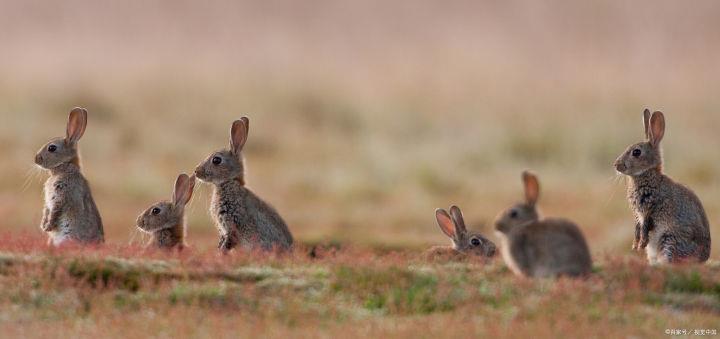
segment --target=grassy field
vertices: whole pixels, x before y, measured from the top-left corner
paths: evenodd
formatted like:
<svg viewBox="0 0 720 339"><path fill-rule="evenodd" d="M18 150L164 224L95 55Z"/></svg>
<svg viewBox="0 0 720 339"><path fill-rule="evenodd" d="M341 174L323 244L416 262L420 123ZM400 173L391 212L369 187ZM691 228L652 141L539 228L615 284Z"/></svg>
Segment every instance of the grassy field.
<svg viewBox="0 0 720 339"><path fill-rule="evenodd" d="M642 138L642 108L665 111L668 127L664 145L667 173L695 190L707 209L713 238L720 239L720 139L717 132L720 121L720 27L718 2L705 0L682 4L672 1L470 1L282 1L244 2L220 0L203 5L187 1L154 0L135 4L73 0L50 4L39 0L0 0L0 178L0 234L7 236L5 254L2 326L13 334L52 333L60 328L89 336L106 330L119 335L131 327L134 334L232 335L227 330L309 335L318 327L329 336L340 333L370 336L393 332L406 337L417 333L551 335L571 327L588 335L661 336L667 323L699 328L718 321L717 266L648 269L630 249L634 228L622 180L610 165L626 146ZM136 216L154 201L169 198L176 174L190 171L213 150L226 146L231 122L244 114L251 118L250 138L246 146L249 186L278 208L301 245L340 244L338 255L310 261L302 251L287 259L220 258L213 255L218 236L208 214L210 186L200 184L187 211L189 254L147 260L135 249L148 239L133 226ZM491 223L497 213L521 198L520 172L528 167L539 173L542 187L540 206L546 215L568 217L580 224L598 263L598 274L586 282L523 282L511 277L503 265L416 263L419 250L448 242L434 223L434 208L461 205L469 224L493 239ZM88 130L80 143L85 175L90 181L105 224L108 247L85 255L40 249L41 189L46 175L32 165L35 151L51 137L63 135L68 111L78 105L90 110ZM137 289L95 286L71 273L73 265L103 265L120 260L123 272L141 272ZM208 278L195 279L194 262L219 268ZM255 280L228 277L246 268L263 276ZM674 285L677 278L695 285L689 293ZM393 295L416 287L423 296ZM364 257L362 266L350 263L352 256ZM720 259L720 248L714 245L711 260ZM143 276L156 265L164 272ZM347 280L368 280L356 286Z"/></svg>
<svg viewBox="0 0 720 339"><path fill-rule="evenodd" d="M551 337L556 335L591 337L661 337L668 330L717 330L720 307L720 267L716 263L699 267L650 268L639 259L607 256L599 259L593 275L586 280L526 280L517 278L498 260L488 264L470 261L448 262L425 262L417 259L419 253L405 250L397 251L328 247L318 247L312 258L304 247L291 256L243 255L222 256L192 250L181 254L143 253L134 247L111 247L100 250L67 249L62 251L46 251L33 239L4 237L0 254L0 280L4 287L0 293L0 330L7 337L53 337L60 328L66 336L127 338L151 335L159 337L335 337L340 336L363 337Z"/></svg>

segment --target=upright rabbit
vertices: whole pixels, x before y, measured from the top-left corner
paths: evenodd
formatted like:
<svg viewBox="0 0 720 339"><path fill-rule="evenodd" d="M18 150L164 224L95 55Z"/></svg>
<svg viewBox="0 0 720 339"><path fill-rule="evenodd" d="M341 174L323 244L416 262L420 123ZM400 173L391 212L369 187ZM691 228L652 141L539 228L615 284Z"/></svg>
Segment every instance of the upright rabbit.
<svg viewBox="0 0 720 339"><path fill-rule="evenodd" d="M463 258L468 254L474 256L488 258L493 257L496 251L496 247L494 243L478 233L471 233L467 230L462 212L458 206L450 206L450 213L443 209L437 209L435 212L437 222L442 232L452 240L452 246L436 246L431 248L424 253L425 258L429 259L446 258L444 259Z"/></svg>
<svg viewBox="0 0 720 339"><path fill-rule="evenodd" d="M564 219L548 218L541 218L536 207L536 203L539 197L539 183L537 177L532 173L525 171L522 175L525 191L525 201L517 204L500 214L495 223L497 233L501 240L501 252L505 262L515 274L528 277L543 277L563 275L572 276L582 276L591 273L592 261L587 244L578 226L572 222Z"/></svg>
<svg viewBox="0 0 720 339"><path fill-rule="evenodd" d="M663 113L657 111L652 114L646 108L643 114L646 140L630 146L615 162L614 166L617 171L627 176L627 198L636 219L633 249L638 250L646 249L647 258L650 264L676 263L689 261L704 262L710 257L711 241L708 220L700 199L687 187L675 182L662 171L663 160L660 144L665 132L665 119Z"/></svg>
<svg viewBox="0 0 720 339"><path fill-rule="evenodd" d="M80 160L78 152L78 142L85 132L87 121L87 111L82 108L75 108L70 112L65 138L60 137L53 139L41 148L35 156L35 163L50 172L50 178L45 182L44 191L45 203L41 225L41 229L49 234L49 244L57 246L67 241L73 241L84 244L95 244L104 242L104 235L102 221L92 195L87 181L81 173Z"/></svg>
<svg viewBox="0 0 720 339"><path fill-rule="evenodd" d="M199 180L214 184L210 211L220 234L219 249L225 252L239 245L243 248L269 250L273 249L284 250L289 249L293 242L292 236L285 222L275 209L246 187L244 177L245 169L243 156L241 152L248 138L249 120L246 116L232 123L230 142L230 149L225 149L214 152L196 168L195 173Z"/></svg>
<svg viewBox="0 0 720 339"><path fill-rule="evenodd" d="M184 213L185 207L190 200L192 196L195 183L195 176L189 177L184 173L177 176L171 201L160 201L151 206L138 217L136 224L139 229L152 235L152 238L148 246L163 249L171 249L175 248L182 249L186 246L184 241L186 232Z"/></svg>

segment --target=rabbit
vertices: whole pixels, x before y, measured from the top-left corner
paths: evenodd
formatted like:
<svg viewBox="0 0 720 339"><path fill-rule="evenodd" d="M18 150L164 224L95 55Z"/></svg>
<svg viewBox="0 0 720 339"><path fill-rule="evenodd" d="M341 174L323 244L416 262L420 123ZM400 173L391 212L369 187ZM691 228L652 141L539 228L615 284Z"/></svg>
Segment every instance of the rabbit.
<svg viewBox="0 0 720 339"><path fill-rule="evenodd" d="M424 256L427 259L448 259L453 260L464 259L468 254L483 258L492 258L496 252L496 247L494 243L478 233L469 233L466 228L462 212L458 206L450 206L450 213L443 209L436 209L435 213L437 222L442 232L452 240L452 246L435 246L425 251Z"/></svg>
<svg viewBox="0 0 720 339"><path fill-rule="evenodd" d="M104 242L104 232L101 217L92 196L91 190L87 181L81 172L80 159L78 151L78 142L85 132L87 123L87 111L83 108L74 108L69 115L65 138L59 137L53 139L42 147L37 153L34 160L36 165L50 172L50 176L44 186L44 196L45 204L40 228L49 235L48 244L58 246L68 241L72 241L82 244L99 244Z"/></svg>
<svg viewBox="0 0 720 339"><path fill-rule="evenodd" d="M151 247L163 249L171 249L176 248L181 251L186 245L184 241L186 233L184 213L186 204L191 200L195 183L195 176L189 176L183 173L178 176L176 180L171 201L160 201L151 206L140 215L137 219L136 225L140 230L151 234L152 238L147 247Z"/></svg>
<svg viewBox="0 0 720 339"><path fill-rule="evenodd" d="M646 108L643 113L645 132L645 140L628 147L615 161L614 166L618 172L627 176L627 198L636 219L634 239L632 249L640 251L645 248L648 262L654 264L679 263L688 261L703 262L709 259L711 248L711 241L708 218L700 200L689 188L674 181L663 173L663 159L660 144L665 132L665 119L663 113L658 111L652 113Z"/></svg>
<svg viewBox="0 0 720 339"><path fill-rule="evenodd" d="M293 238L284 220L274 208L260 198L252 191L245 186L245 168L242 150L248 138L249 126L249 120L246 116L238 120L234 121L231 128L230 143L230 148L217 151L210 154L195 170L196 177L202 181L213 185L214 189L211 200L210 212L219 231L220 237L218 248L224 253L239 245L242 249L255 250L289 250L293 243Z"/></svg>
<svg viewBox="0 0 720 339"><path fill-rule="evenodd" d="M495 221L496 232L501 240L501 254L506 264L516 275L524 277L547 277L563 275L572 277L585 276L591 272L592 266L592 259L585 238L577 225L568 220L556 218L541 218L536 205L539 195L539 182L537 177L529 171L523 171L522 176L525 192L525 201L518 203L500 214Z"/></svg>

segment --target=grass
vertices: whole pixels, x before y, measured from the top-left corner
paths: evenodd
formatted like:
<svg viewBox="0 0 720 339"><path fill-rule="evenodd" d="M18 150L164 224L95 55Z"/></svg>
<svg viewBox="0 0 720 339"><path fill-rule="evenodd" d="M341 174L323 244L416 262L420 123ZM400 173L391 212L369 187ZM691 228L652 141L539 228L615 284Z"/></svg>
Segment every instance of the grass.
<svg viewBox="0 0 720 339"><path fill-rule="evenodd" d="M710 220L712 237L720 240L720 158L710 151L719 148L720 105L716 91L720 84L718 2L710 0L682 4L669 0L583 2L516 0L497 2L364 1L260 2L219 0L204 5L158 0L137 5L79 0L50 5L34 1L0 1L0 29L4 53L0 58L0 263L1 295L0 329L6 337L56 337L58 328L79 336L235 337L252 335L310 337L448 336L544 337L573 332L592 337L651 337L663 335L665 326L706 327L717 323L717 265L650 269L630 250L634 226L621 181L610 165L626 146L642 138L641 112L644 107L665 111L668 125L664 146L667 173L699 194ZM148 239L133 226L137 215L155 201L169 198L177 174L191 171L207 154L227 144L230 122L245 114L251 117L250 137L245 150L249 186L278 209L304 248L290 257L216 256L217 235L208 213L210 186L199 184L187 211L189 251L178 256L137 252ZM520 172L528 167L539 173L542 187L540 206L545 215L567 217L580 224L597 262L596 273L589 281L522 281L511 276L501 263L424 263L416 259L423 248L449 242L435 224L433 210L457 203L471 227L492 239L492 221L499 212L521 198ZM41 217L43 172L32 166L33 153L49 138L63 134L69 109L82 105L90 111L88 130L80 143L83 165L105 224L107 248L51 250L42 247ZM323 244L313 260L305 255L314 244ZM720 247L714 246L710 259L718 261Z"/></svg>
<svg viewBox="0 0 720 339"><path fill-rule="evenodd" d="M644 337L661 336L666 328L716 328L720 309L720 267L715 263L697 266L649 267L638 257L608 256L596 259L595 273L586 280L557 279L528 280L515 277L498 259L489 263L467 261L443 263L422 261L417 251L343 247L314 258L308 257L306 248L299 248L292 254L280 256L235 253L228 256L193 250L180 253L144 252L138 248L109 246L97 249L74 248L51 250L42 245L40 239L24 238L25 251L17 251L15 245L19 238L7 238L0 246L0 302L3 334L42 338L53 328L71 336L136 337L151 333L155 336L209 337L266 335L272 337L291 335L303 337L316 334L361 337L384 335L424 337L442 335L523 337L527 335L546 336L571 333L591 337L624 334Z"/></svg>

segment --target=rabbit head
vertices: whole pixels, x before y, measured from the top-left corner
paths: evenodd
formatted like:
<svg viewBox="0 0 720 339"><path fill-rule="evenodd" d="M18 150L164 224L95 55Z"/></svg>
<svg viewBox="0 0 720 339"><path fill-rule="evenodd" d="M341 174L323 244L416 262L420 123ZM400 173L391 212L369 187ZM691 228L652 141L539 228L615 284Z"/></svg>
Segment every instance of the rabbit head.
<svg viewBox="0 0 720 339"><path fill-rule="evenodd" d="M454 249L458 251L487 257L491 257L495 255L496 247L494 243L481 235L477 233L469 233L466 228L463 216L459 207L455 206L451 206L449 214L445 209L437 209L435 214L437 222L441 230L452 240Z"/></svg>
<svg viewBox="0 0 720 339"><path fill-rule="evenodd" d="M523 171L522 177L525 193L525 201L516 204L510 208L500 213L495 222L495 227L496 231L501 233L506 234L516 228L530 224L539 220L539 214L536 206L539 196L539 182L537 176L528 171Z"/></svg>
<svg viewBox="0 0 720 339"><path fill-rule="evenodd" d="M662 155L660 147L660 143L665 133L665 119L663 113L658 111L652 113L646 108L643 114L646 140L630 146L617 159L614 164L615 169L619 172L626 175L635 176L641 175L648 170L662 167Z"/></svg>
<svg viewBox="0 0 720 339"><path fill-rule="evenodd" d="M136 224L139 229L148 233L152 233L164 229L172 228L183 224L185 206L190 200L192 196L195 183L195 176L188 177L186 174L180 174L176 180L171 201L161 201L151 206L137 218Z"/></svg>
<svg viewBox="0 0 720 339"><path fill-rule="evenodd" d="M79 160L77 143L84 133L87 125L87 111L83 108L75 108L70 112L67 126L65 138L59 137L53 139L42 147L37 153L35 157L35 164L46 169L53 169L63 164L72 163L79 166Z"/></svg>
<svg viewBox="0 0 720 339"><path fill-rule="evenodd" d="M231 128L230 139L230 148L217 151L209 155L202 163L198 165L195 171L197 178L203 181L218 184L231 180L238 180L244 184L244 163L243 156L241 152L248 138L249 126L249 120L246 116L238 120L234 121Z"/></svg>

